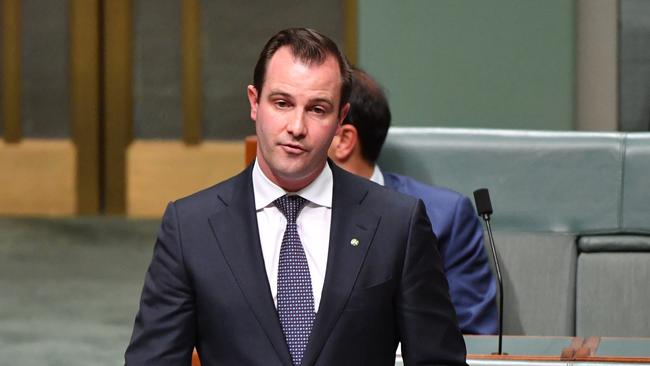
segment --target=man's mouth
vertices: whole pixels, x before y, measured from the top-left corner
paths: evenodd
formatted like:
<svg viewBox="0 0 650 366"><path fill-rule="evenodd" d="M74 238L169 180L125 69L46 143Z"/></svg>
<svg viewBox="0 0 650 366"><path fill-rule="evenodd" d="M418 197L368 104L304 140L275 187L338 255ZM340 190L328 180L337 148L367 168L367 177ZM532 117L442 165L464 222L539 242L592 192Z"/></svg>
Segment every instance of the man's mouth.
<svg viewBox="0 0 650 366"><path fill-rule="evenodd" d="M280 145L285 152L292 154L298 154L306 152L306 150L302 145L293 143L285 143Z"/></svg>

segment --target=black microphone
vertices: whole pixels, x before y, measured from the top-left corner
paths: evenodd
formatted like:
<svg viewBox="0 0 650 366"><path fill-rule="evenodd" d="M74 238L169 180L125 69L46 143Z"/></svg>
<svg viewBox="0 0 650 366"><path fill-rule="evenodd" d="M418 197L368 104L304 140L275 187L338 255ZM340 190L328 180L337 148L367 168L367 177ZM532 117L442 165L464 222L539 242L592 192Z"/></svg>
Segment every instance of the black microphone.
<svg viewBox="0 0 650 366"><path fill-rule="evenodd" d="M503 288L502 279L497 252L494 242L490 222L490 216L493 212L488 189L486 188L482 188L477 190L473 193L478 215L484 220L487 228L490 246L494 262L494 266L496 271L499 290L499 317L498 340L498 355L502 355L503 319Z"/></svg>

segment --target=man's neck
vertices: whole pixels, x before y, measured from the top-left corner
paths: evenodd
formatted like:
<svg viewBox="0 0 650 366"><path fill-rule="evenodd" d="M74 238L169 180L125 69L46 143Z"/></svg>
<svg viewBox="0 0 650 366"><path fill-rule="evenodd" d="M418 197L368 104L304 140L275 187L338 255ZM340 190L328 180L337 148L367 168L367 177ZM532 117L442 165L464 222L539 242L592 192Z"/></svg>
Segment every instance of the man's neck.
<svg viewBox="0 0 650 366"><path fill-rule="evenodd" d="M374 171L374 164L365 161L360 159L351 159L343 163L337 164L342 168L351 173L358 175L367 179L370 179Z"/></svg>

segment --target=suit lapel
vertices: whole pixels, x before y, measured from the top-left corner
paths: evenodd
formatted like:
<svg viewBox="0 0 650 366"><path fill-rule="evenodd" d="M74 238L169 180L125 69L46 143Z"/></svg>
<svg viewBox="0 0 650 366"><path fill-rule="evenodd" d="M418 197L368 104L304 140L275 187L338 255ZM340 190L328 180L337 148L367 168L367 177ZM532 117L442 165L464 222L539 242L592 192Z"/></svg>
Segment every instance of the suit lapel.
<svg viewBox="0 0 650 366"><path fill-rule="evenodd" d="M290 357L271 294L260 244L253 192L250 166L246 171L233 179L231 192L218 196L224 205L212 215L209 220L215 236L225 259L252 311L268 337L283 364L292 365Z"/></svg>
<svg viewBox="0 0 650 366"><path fill-rule="evenodd" d="M368 192L367 187L359 184L339 168L331 163L334 179L334 186L329 251L324 285L319 308L303 360L303 365L311 365L315 362L346 304L374 235L379 222L380 217L364 208L363 201Z"/></svg>

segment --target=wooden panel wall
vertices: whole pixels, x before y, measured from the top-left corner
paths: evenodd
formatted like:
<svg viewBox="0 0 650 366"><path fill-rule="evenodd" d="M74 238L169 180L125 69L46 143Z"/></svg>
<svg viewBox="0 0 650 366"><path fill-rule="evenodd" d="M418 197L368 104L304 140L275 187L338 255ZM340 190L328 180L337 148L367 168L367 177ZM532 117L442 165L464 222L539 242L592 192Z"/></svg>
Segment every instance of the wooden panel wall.
<svg viewBox="0 0 650 366"><path fill-rule="evenodd" d="M202 121L201 104L201 60L200 56L201 52L200 43L200 7L199 0L183 0L181 12L182 18L181 27L182 39L181 43L182 71L183 127L183 141L188 144L198 144L202 139L202 132L201 125Z"/></svg>
<svg viewBox="0 0 650 366"><path fill-rule="evenodd" d="M69 93L70 121L69 138L25 139L23 131L21 92L21 29L23 18L20 0L0 0L1 52L2 139L0 150L0 214L39 215L112 214L138 216L159 216L166 202L215 183L237 173L244 168L245 149L243 140L235 141L207 140L203 119L206 75L203 69L206 43L202 41L202 25L207 5L199 0L178 0L180 25L180 65L182 117L182 136L177 140L133 140L134 100L134 6L137 0L67 0L69 21L69 50L63 50L68 58L69 84L62 92ZM339 0L331 5L331 9L343 9L345 28L343 46L351 61L357 62L357 0ZM241 34L235 23L227 27L228 33L210 36L211 42L232 52L240 52L234 43ZM306 3L293 15L307 14L338 31L330 22L324 22ZM265 28L247 30L247 34L263 39L277 29L274 25L272 31ZM296 26L296 21L286 20L286 26ZM242 97L245 102L245 85L242 85ZM321 11L330 5L319 4Z"/></svg>
<svg viewBox="0 0 650 366"><path fill-rule="evenodd" d="M77 184L75 180L76 164L76 148L70 140L54 139L23 139L22 116L21 58L22 52L22 30L23 14L20 0L0 0L2 48L0 63L2 70L2 82L0 86L2 108L3 138L0 142L0 204L0 215L71 215L76 213L77 197Z"/></svg>
<svg viewBox="0 0 650 366"><path fill-rule="evenodd" d="M96 214L100 212L101 202L100 178L101 174L100 153L100 16L100 0L70 0L70 34L71 38L70 49L71 115L72 131L78 157L76 171L77 197L77 214Z"/></svg>
<svg viewBox="0 0 650 366"><path fill-rule="evenodd" d="M76 153L74 145L70 140L57 140L25 139L18 143L0 143L0 215L27 215L31 216L52 215L72 215L76 213L76 184L75 179Z"/></svg>

